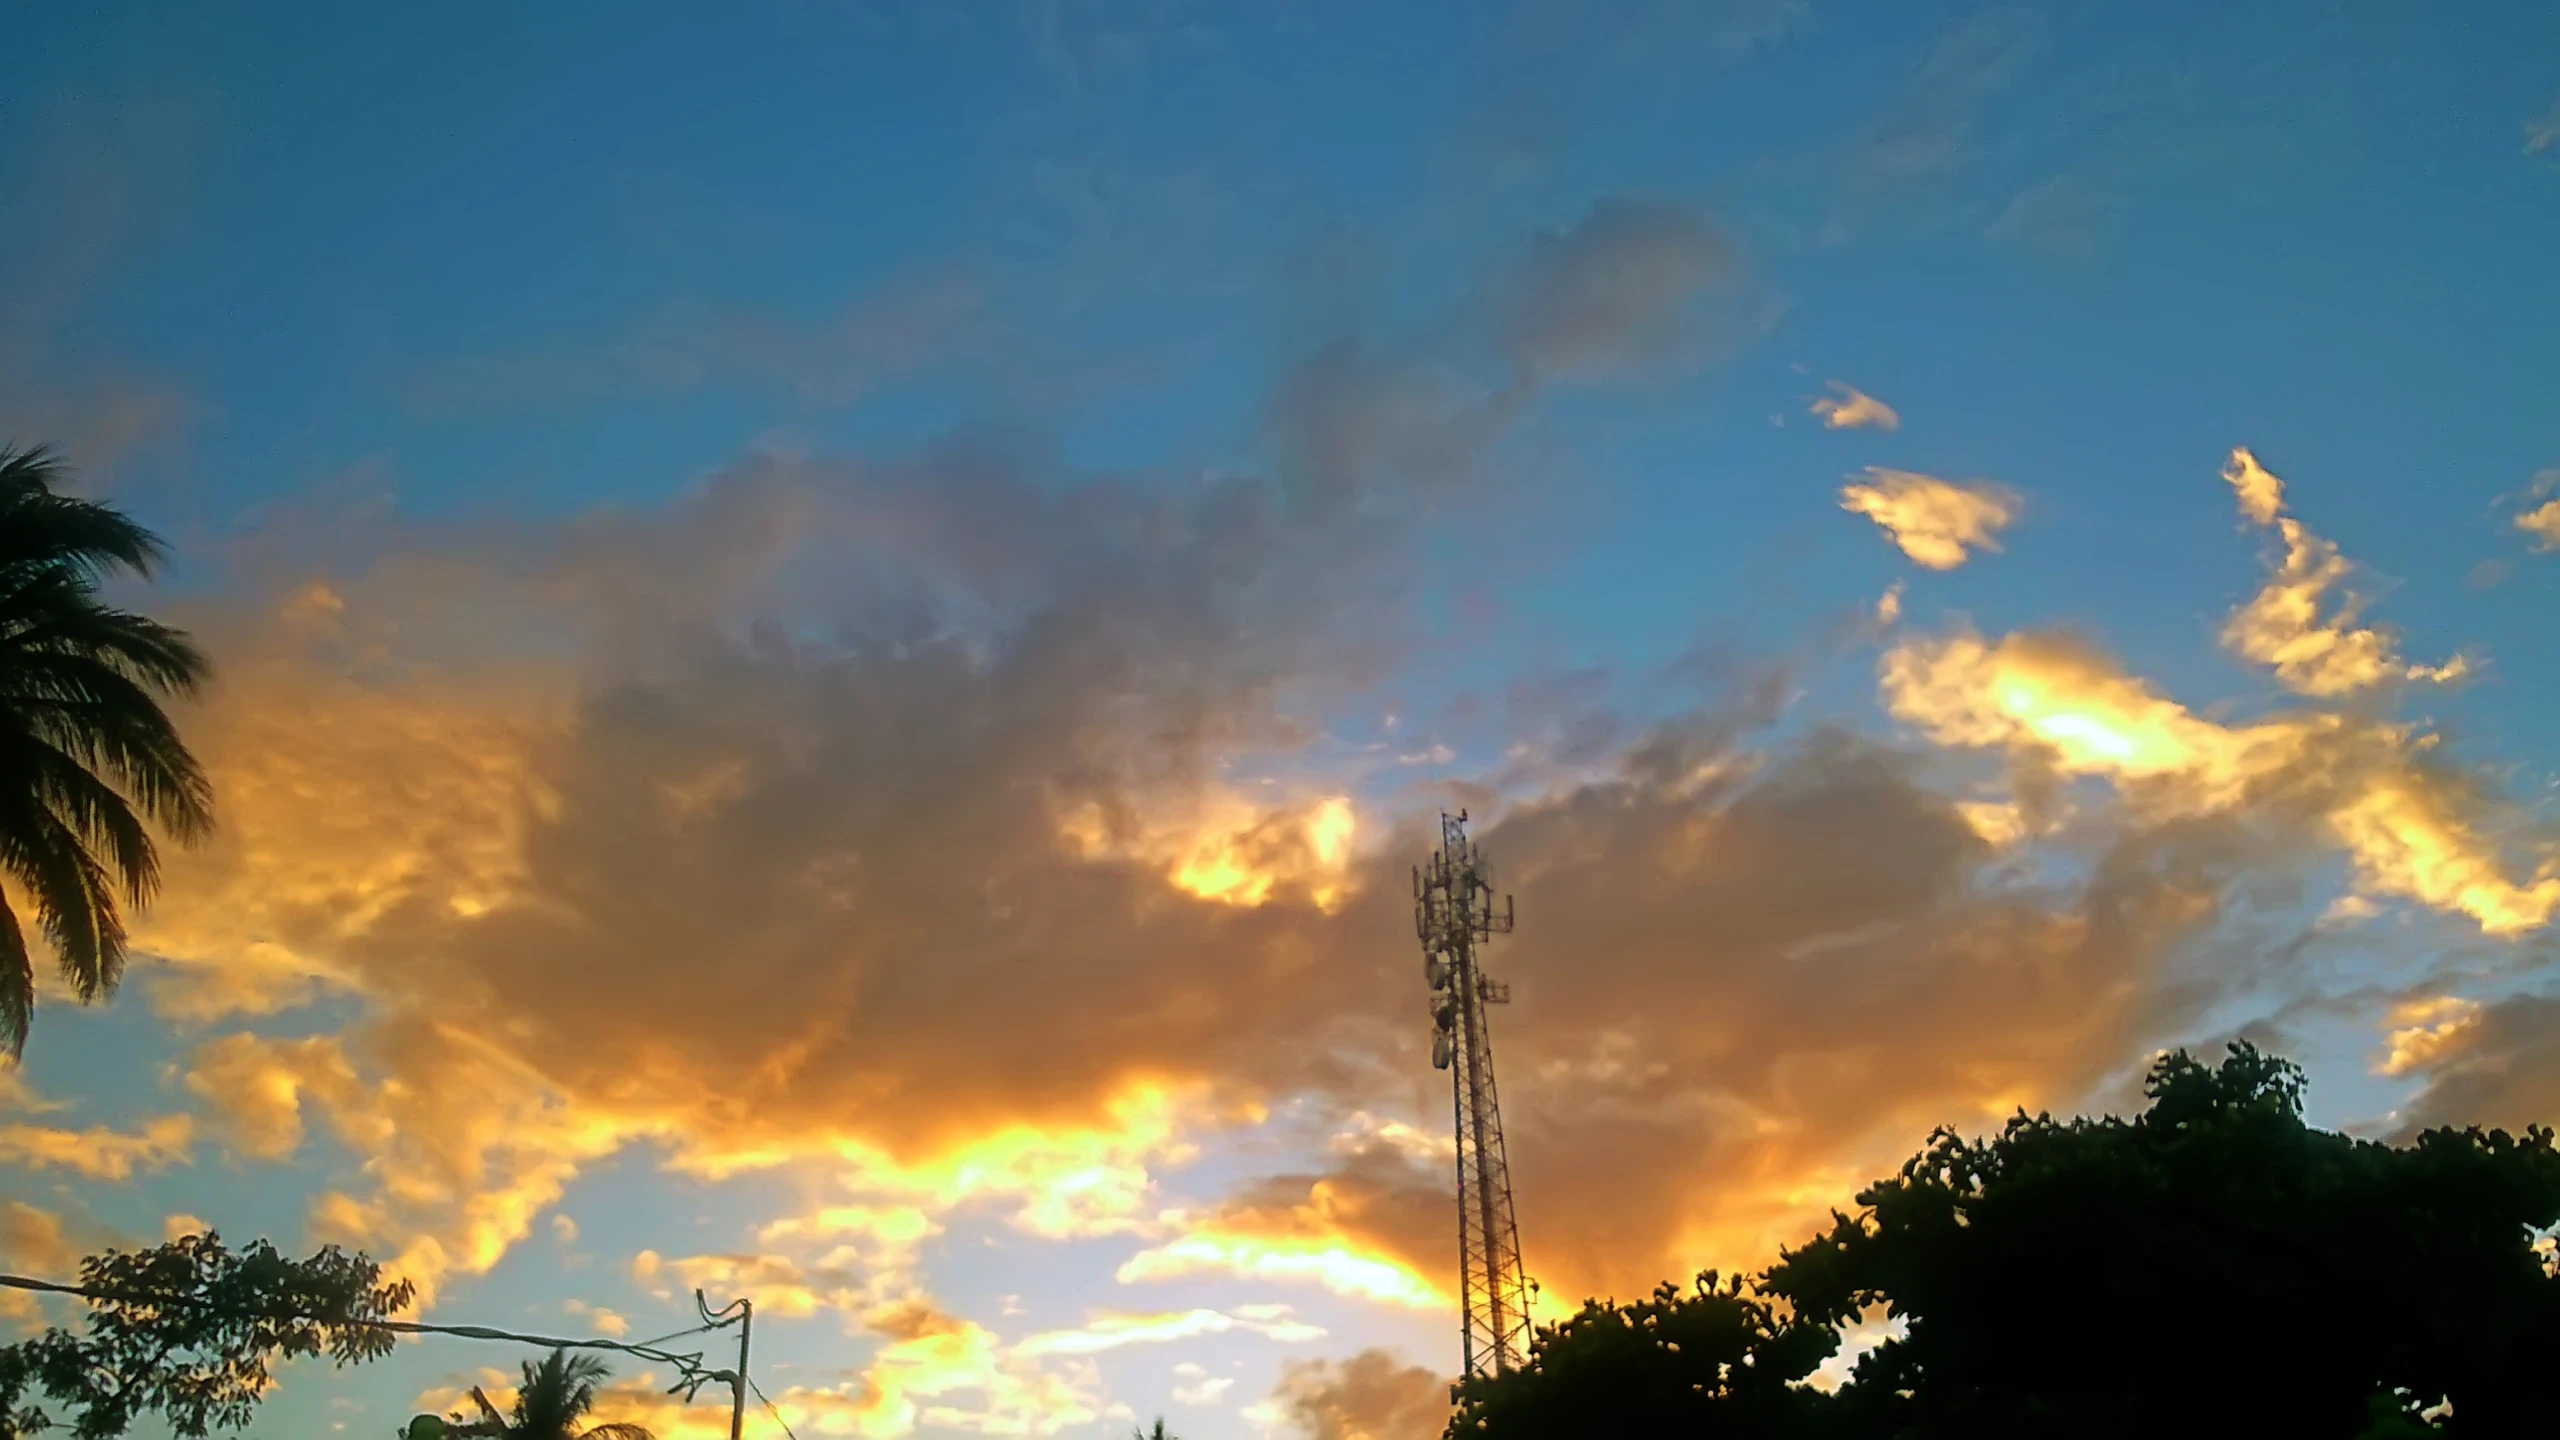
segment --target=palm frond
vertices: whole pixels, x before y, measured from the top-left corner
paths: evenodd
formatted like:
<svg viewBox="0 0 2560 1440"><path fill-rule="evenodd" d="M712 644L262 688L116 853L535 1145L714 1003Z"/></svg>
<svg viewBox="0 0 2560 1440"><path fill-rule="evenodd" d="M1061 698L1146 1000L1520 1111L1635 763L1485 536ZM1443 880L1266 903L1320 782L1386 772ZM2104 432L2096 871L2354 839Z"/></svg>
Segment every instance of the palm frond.
<svg viewBox="0 0 2560 1440"><path fill-rule="evenodd" d="M84 1004L114 991L121 976L127 935L105 870L65 823L26 788L0 793L0 863L24 885L36 909L39 923L54 947L61 974Z"/></svg>
<svg viewBox="0 0 2560 1440"><path fill-rule="evenodd" d="M0 896L0 1046L5 1046L13 1061L21 1054L31 1023L35 1000L33 964L19 922L4 896Z"/></svg>
<svg viewBox="0 0 2560 1440"><path fill-rule="evenodd" d="M57 493L68 471L47 447L23 449L0 447L0 573L30 566L67 566L94 579L121 568L148 579L167 554L159 537L111 507Z"/></svg>
<svg viewBox="0 0 2560 1440"><path fill-rule="evenodd" d="M143 823L123 794L73 757L37 739L0 734L0 774L15 776L62 822L79 845L92 853L104 850L109 874L121 881L126 902L138 906L147 902L157 887L159 871L157 852Z"/></svg>
<svg viewBox="0 0 2560 1440"><path fill-rule="evenodd" d="M75 994L88 1002L113 991L121 974L127 938L117 896L138 907L153 895L161 870L147 822L183 844L202 838L213 824L211 784L162 706L163 698L196 693L211 673L206 656L183 631L101 602L98 585L118 571L150 578L167 553L158 537L111 506L58 492L64 469L50 451L0 447L0 868L20 882ZM0 937L0 1036L14 1056L22 1050L33 1006L32 973L14 914Z"/></svg>

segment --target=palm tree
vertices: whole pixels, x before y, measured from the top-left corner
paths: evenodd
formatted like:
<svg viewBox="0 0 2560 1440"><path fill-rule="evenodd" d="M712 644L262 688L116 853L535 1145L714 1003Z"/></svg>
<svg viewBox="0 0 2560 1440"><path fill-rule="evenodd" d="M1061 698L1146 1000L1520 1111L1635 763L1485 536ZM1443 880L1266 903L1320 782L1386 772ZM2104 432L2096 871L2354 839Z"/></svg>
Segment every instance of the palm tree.
<svg viewBox="0 0 2560 1440"><path fill-rule="evenodd" d="M121 570L149 579L166 554L159 538L112 507L56 493L62 469L47 450L0 447L0 868L32 906L73 993L85 1004L114 991L122 972L127 938L118 905L143 906L158 886L158 859L146 819L183 844L199 839L212 825L210 784L160 705L161 696L192 694L209 674L209 663L184 632L101 602L98 582ZM13 1059L22 1053L34 1009L33 965L17 916L0 894L0 1045Z"/></svg>
<svg viewBox="0 0 2560 1440"><path fill-rule="evenodd" d="M504 1440L655 1440L645 1427L626 1423L607 1423L580 1429L576 1422L593 1407L597 1384L612 1373L606 1363L596 1356L555 1350L540 1362L521 1362L524 1382L515 1399L512 1416L488 1432ZM495 1413L486 1398L475 1389L472 1396L494 1421Z"/></svg>
<svg viewBox="0 0 2560 1440"><path fill-rule="evenodd" d="M1131 1440L1179 1440L1179 1437L1172 1436L1166 1427L1165 1421L1160 1417L1156 1421L1151 1433L1133 1428Z"/></svg>

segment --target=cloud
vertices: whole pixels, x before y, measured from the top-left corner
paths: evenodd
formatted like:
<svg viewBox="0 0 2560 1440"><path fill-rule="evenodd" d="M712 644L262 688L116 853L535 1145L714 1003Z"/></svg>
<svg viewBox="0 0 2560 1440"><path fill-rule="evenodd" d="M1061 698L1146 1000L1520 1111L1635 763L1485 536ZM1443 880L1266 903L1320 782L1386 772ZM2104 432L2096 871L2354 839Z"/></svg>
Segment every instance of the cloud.
<svg viewBox="0 0 2560 1440"><path fill-rule="evenodd" d="M2539 118L2526 122L2523 152L2529 156L2560 149L2560 99L2556 99L2548 111Z"/></svg>
<svg viewBox="0 0 2560 1440"><path fill-rule="evenodd" d="M2395 680L2445 683L2468 673L2469 663L2461 654L2436 667L2403 662L2394 637L2386 631L2356 625L2361 603L2350 596L2327 618L2320 613L2327 593L2349 574L2351 568L2335 547L2283 512L2283 484L2245 448L2234 449L2223 474L2237 494L2243 515L2259 525L2277 527L2285 543L2285 556L2258 594L2233 613L2223 632L2223 643L2240 656L2273 668L2279 682L2295 692L2320 698L2343 695Z"/></svg>
<svg viewBox="0 0 2560 1440"><path fill-rule="evenodd" d="M171 1114L146 1120L139 1131L128 1133L102 1127L73 1130L26 1124L0 1126L0 1161L32 1169L64 1169L93 1180L123 1183L139 1171L157 1170L190 1160L194 1137L194 1120L187 1114Z"/></svg>
<svg viewBox="0 0 2560 1440"><path fill-rule="evenodd" d="M650 1285L758 1290L761 1304L865 1330L880 1346L862 1378L776 1398L849 1434L969 1421L1036 1431L1103 1414L1089 1353L1037 1350L930 1301L919 1256L965 1212L1030 1236L1106 1242L1131 1283L1200 1273L1324 1285L1407 1308L1448 1304L1446 1168L1430 1154L1448 1102L1423 1048L1405 869L1429 843L1411 819L1443 793L1328 743L1320 717L1368 691L1401 640L1420 530L1386 520L1472 478L1486 395L1452 381L1452 404L1397 403L1373 426L1326 407L1359 399L1359 364L1320 380L1327 404L1271 408L1273 478L1081 475L1044 454L960 442L890 459L750 456L668 504L542 523L386 529L321 567L304 558L202 612L232 682L202 717L226 826L206 853L175 858L148 935L179 976L153 1003L227 1026L191 1058L187 1083L236 1154L329 1166L310 1223L429 1283L494 1267L587 1168L624 1151L705 1182L766 1170L800 1205L732 1238L648 1252ZM2201 950L2244 863L2291 857L2249 847L2240 802L2156 808L2133 780L2200 786L2199 762L2094 770L2126 793L2055 803L1943 784L1946 761L1805 726L1754 747L1776 710L1756 698L1643 727L1606 715L1561 766L1466 792L1523 903L1523 930L1494 953L1522 1002L1498 1018L1524 1231L1547 1294L1632 1293L1703 1263L1757 1264L1937 1125L2071 1101L2223 993ZM2420 857L2407 824L2334 806L2371 872L2513 922L2535 892L2479 888L2485 809L2381 731L2341 754L2472 827ZM1649 350L1614 328L1558 253L1503 334L1557 374ZM1207 1141L1285 1113L1308 1115L1312 1153L1175 1205L1163 1193ZM1942 745L2040 757L2050 729L1957 727L2002 702L1931 695L1902 718ZM2071 865L2010 865L1967 807L2015 801L2024 848L2070 814ZM2247 732L2159 701L2183 744L2217 754Z"/></svg>
<svg viewBox="0 0 2560 1440"><path fill-rule="evenodd" d="M306 1106L325 1116L337 1140L362 1160L376 1192L370 1199L330 1191L313 1203L313 1230L319 1239L383 1252L386 1271L417 1283L421 1308L431 1304L446 1274L486 1274L557 1200L582 1165L657 1131L657 1122L616 1113L611 1105L574 1106L522 1062L475 1032L408 1013L359 1029L354 1047L334 1036L296 1042L233 1034L198 1048L186 1081L226 1125L236 1150L261 1159L285 1159L301 1141ZM368 1054L385 1074L362 1077L350 1049Z"/></svg>
<svg viewBox="0 0 2560 1440"><path fill-rule="evenodd" d="M2389 1040L2395 1074L2421 1076L2423 1087L2397 1113L2396 1138L2404 1140L2425 1129L2450 1125L2494 1125L2519 1133L2528 1125L2548 1125L2560 1111L2560 999L2528 992L2485 1004L2429 996L2398 1008L2388 1022L2397 1027Z"/></svg>
<svg viewBox="0 0 2560 1440"><path fill-rule="evenodd" d="M1532 381L1554 378L1605 378L1640 373L1686 359L1714 337L1714 319L1702 311L1703 301L1739 291L1744 271L1739 244L1698 211L1675 203L1620 199L1599 202L1569 231L1535 237L1529 256L1499 296L1496 309L1500 346L1522 376Z"/></svg>
<svg viewBox="0 0 2560 1440"><path fill-rule="evenodd" d="M1074 1329L1039 1332L1012 1346L1011 1354L1022 1357L1095 1354L1136 1344L1154 1344L1236 1332L1256 1333L1282 1343L1301 1343L1323 1338L1326 1332L1320 1327L1283 1317L1266 1318L1207 1309L1147 1314L1103 1313Z"/></svg>
<svg viewBox="0 0 2560 1440"><path fill-rule="evenodd" d="M1246 1279L1319 1285L1338 1294L1393 1306L1443 1310L1455 1304L1440 1278L1447 1234L1446 1164L1435 1137L1373 1123L1337 1137L1337 1168L1320 1174L1288 1174L1263 1178L1239 1190L1208 1212L1166 1217L1175 1235L1132 1256L1116 1273L1122 1283L1156 1282L1203 1274L1224 1274Z"/></svg>
<svg viewBox="0 0 2560 1440"><path fill-rule="evenodd" d="M4 1259L12 1270L44 1277L69 1277L74 1273L81 1255L68 1239L61 1216L14 1199L0 1207L0 1259Z"/></svg>
<svg viewBox="0 0 2560 1440"><path fill-rule="evenodd" d="M1426 1367L1405 1364L1385 1350L1370 1349L1341 1361L1290 1362L1270 1399L1256 1410L1270 1421L1286 1424L1304 1440L1435 1440L1446 1424L1451 1407L1449 1380Z"/></svg>
<svg viewBox="0 0 2560 1440"><path fill-rule="evenodd" d="M1841 492L1842 509L1872 518L1913 561L1929 569L1951 570L1963 564L1973 549L1999 551L1995 535L2015 519L2020 503L2015 491L1985 482L1952 482L1912 472L1867 466L1867 482L1846 485Z"/></svg>
<svg viewBox="0 0 2560 1440"><path fill-rule="evenodd" d="M573 1316L582 1316L597 1334L609 1338L620 1338L628 1335L630 1328L628 1320L616 1311L580 1300L572 1299L563 1303L563 1313Z"/></svg>
<svg viewBox="0 0 2560 1440"><path fill-rule="evenodd" d="M1991 642L1960 632L1933 639L1911 638L1886 652L1880 673L1888 709L1943 744L2004 750L2064 775L2105 778L2145 813L2158 817L2256 813L2295 827L2348 855L2358 888L2468 916L2490 935L2515 937L2542 928L2560 905L2560 866L2548 859L2530 879L2509 878L2496 834L2501 809L2461 775L2431 760L2432 737L2411 728L2321 711L2278 714L2245 726L2208 721L2153 690L2083 644L2060 636L2019 633Z"/></svg>
<svg viewBox="0 0 2560 1440"><path fill-rule="evenodd" d="M2388 1018L2387 1050L2376 1068L2381 1075L2395 1078L2428 1069L2468 1046L2479 1022L2483 1008L2476 1002L2453 996L2426 996L2393 1006Z"/></svg>
<svg viewBox="0 0 2560 1440"><path fill-rule="evenodd" d="M789 1256L769 1254L709 1254L667 1259L652 1251L642 1251L634 1260L633 1276L645 1283L656 1281L661 1274L671 1272L685 1289L698 1289L722 1299L743 1295L753 1298L761 1310L779 1317L808 1318L830 1308L855 1315L893 1297L874 1292L867 1278L847 1268L831 1265L807 1266Z"/></svg>
<svg viewBox="0 0 2560 1440"><path fill-rule="evenodd" d="M61 1215L15 1200L0 1203L0 1271L68 1282L76 1279L81 1250L70 1236ZM45 1298L19 1289L0 1289L0 1321L31 1333L42 1329L46 1318Z"/></svg>
<svg viewBox="0 0 2560 1440"><path fill-rule="evenodd" d="M1891 406L1842 382L1832 381L1830 387L1837 396L1818 397L1811 402L1811 413L1821 418L1827 429L1877 428L1889 432L1899 430L1900 416Z"/></svg>
<svg viewBox="0 0 2560 1440"><path fill-rule="evenodd" d="M20 1063L14 1059L0 1060L0 1112L49 1113L70 1109L69 1102L44 1100L22 1077Z"/></svg>
<svg viewBox="0 0 2560 1440"><path fill-rule="evenodd" d="M2560 551L2560 498L2542 499L2547 496L2560 497L2560 467L2539 472L2527 492L2527 499L2544 501L2516 515L2514 525L2533 539L2535 550L2546 553Z"/></svg>
<svg viewBox="0 0 2560 1440"><path fill-rule="evenodd" d="M1177 1404L1206 1408L1221 1406L1235 1383L1234 1377L1210 1377L1199 1364L1185 1361L1172 1368L1177 1382L1171 1396Z"/></svg>

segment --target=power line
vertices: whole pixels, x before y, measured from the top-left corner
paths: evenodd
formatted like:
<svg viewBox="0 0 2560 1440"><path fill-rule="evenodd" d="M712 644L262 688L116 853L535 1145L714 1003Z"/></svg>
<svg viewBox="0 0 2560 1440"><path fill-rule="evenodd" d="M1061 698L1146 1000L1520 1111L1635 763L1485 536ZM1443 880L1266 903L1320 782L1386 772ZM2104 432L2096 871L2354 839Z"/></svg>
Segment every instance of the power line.
<svg viewBox="0 0 2560 1440"><path fill-rule="evenodd" d="M293 1312L265 1312L258 1318L283 1321L303 1320L326 1324L410 1334L433 1334L515 1343L556 1350L574 1349L612 1351L676 1367L679 1381L669 1392L684 1391L688 1398L703 1385L730 1377L730 1371L704 1369L702 1352L672 1352L655 1347L663 1341L725 1327L730 1321L716 1320L648 1342L634 1343L605 1339L571 1339L514 1332L488 1326L368 1319L338 1319ZM210 1302L187 1294L127 1292L0 1274L0 1287L67 1295L95 1301L152 1306L185 1305L214 1309Z"/></svg>
<svg viewBox="0 0 2560 1440"><path fill-rule="evenodd" d="M767 1412L783 1430L788 1440L797 1440L796 1434L770 1398L765 1395L760 1386L750 1376L747 1383Z"/></svg>

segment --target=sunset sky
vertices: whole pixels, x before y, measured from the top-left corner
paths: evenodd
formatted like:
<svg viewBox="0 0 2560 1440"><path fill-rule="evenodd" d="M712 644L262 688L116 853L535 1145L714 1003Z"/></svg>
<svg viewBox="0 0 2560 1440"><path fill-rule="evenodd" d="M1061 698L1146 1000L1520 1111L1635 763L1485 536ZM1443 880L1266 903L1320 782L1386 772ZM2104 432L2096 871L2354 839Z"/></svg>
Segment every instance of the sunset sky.
<svg viewBox="0 0 2560 1440"><path fill-rule="evenodd" d="M169 863L112 1006L44 994L22 1068L0 1072L0 1271L66 1277L82 1253L187 1229L362 1248L423 1287L426 1319L643 1339L689 1324L692 1288L756 1299L755 1375L799 1435L1114 1437L1160 1414L1184 1440L1434 1436L1457 1350L1447 1075L1435 1071L1407 880L1442 810L1470 809L1520 922L1487 956L1516 999L1493 1020L1526 1258L1551 1307L1770 1259L1941 1125L2134 1104L2148 1056L2248 1036L2307 1064L2315 1120L2370 1135L2560 1119L2560 7L2527 4L1654 0L1391 5L782 0L753 5L22 6L0 38L0 438L46 443L173 545L174 572L120 597L195 631L219 682L179 716L216 781L219 834ZM253 1433L379 1437L529 1352L437 1339L357 1371L291 1368ZM682 1440L727 1433L726 1394L680 1411L629 1361L606 1410ZM61 1313L0 1298L0 1334Z"/></svg>

